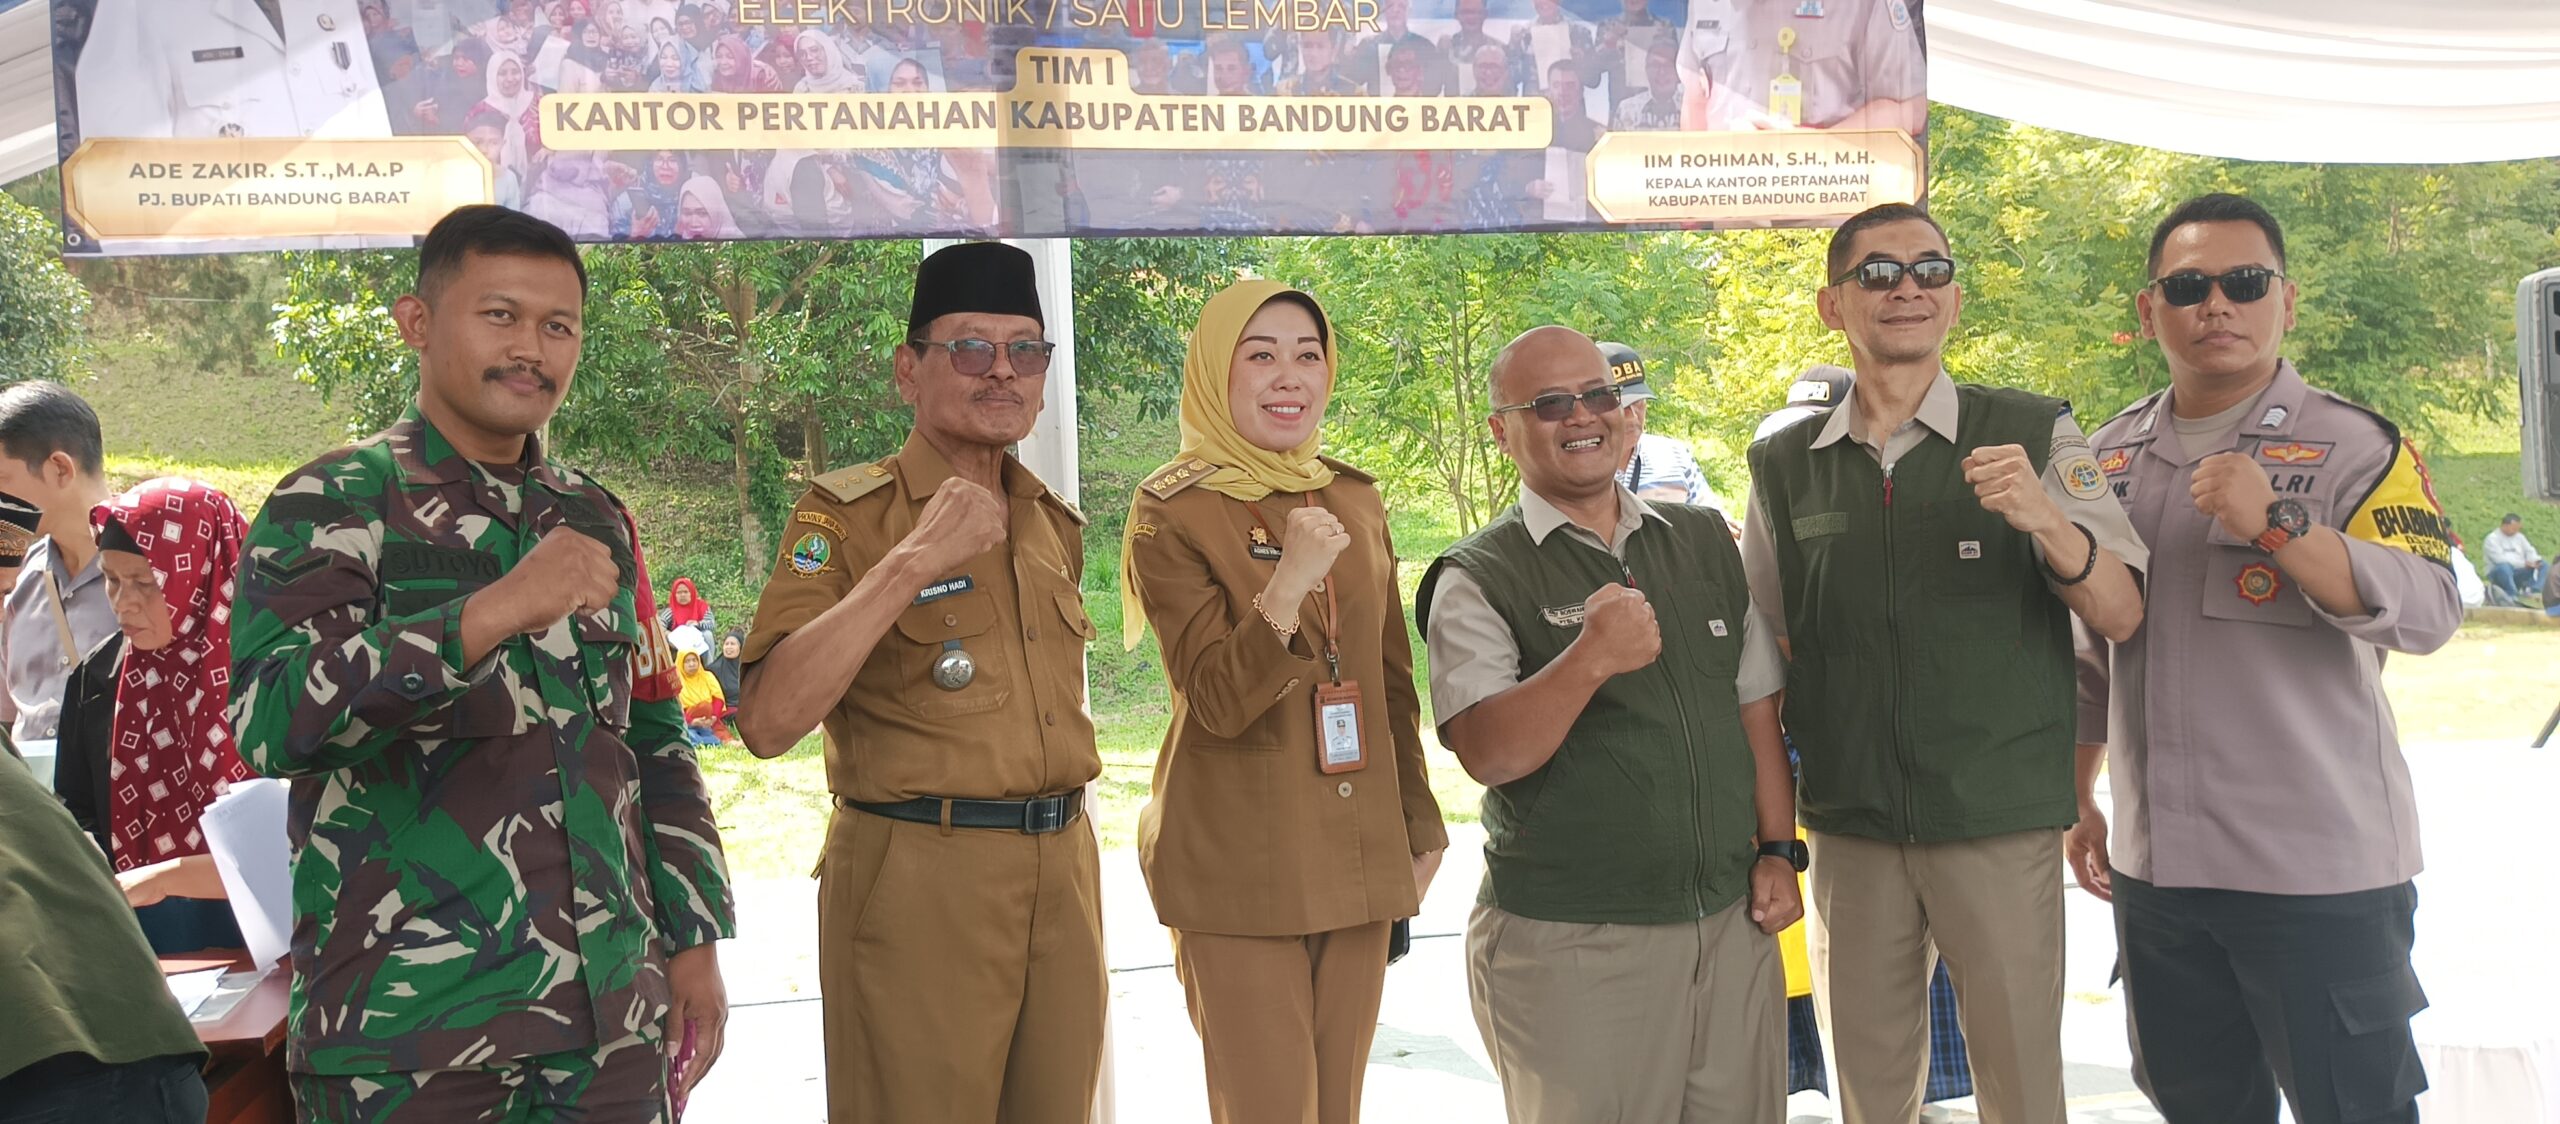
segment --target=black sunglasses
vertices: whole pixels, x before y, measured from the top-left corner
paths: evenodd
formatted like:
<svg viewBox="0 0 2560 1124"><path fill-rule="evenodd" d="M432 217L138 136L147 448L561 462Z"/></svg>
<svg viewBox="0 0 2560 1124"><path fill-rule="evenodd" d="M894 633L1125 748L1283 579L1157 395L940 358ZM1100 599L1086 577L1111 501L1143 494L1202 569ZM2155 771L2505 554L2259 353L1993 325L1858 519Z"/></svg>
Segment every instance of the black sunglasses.
<svg viewBox="0 0 2560 1124"><path fill-rule="evenodd" d="M2151 283L2159 288L2163 297L2171 306L2184 308L2202 303L2217 283L2228 299L2235 303L2251 303L2266 297L2273 281L2284 277L2281 273L2264 267L2246 266L2218 275L2207 275L2191 270L2156 279Z"/></svg>
<svg viewBox="0 0 2560 1124"><path fill-rule="evenodd" d="M1056 344L1048 341L1030 340L1015 341L1001 345L981 338L965 338L951 341L916 339L907 341L919 347L941 347L949 353L954 371L964 376L982 376L992 370L997 352L1000 348L1007 353L1013 370L1021 376L1039 376L1048 369Z"/></svg>
<svg viewBox="0 0 2560 1124"><path fill-rule="evenodd" d="M1579 393L1555 392L1539 395L1526 402L1498 408L1493 411L1496 415L1524 410L1532 411L1539 420L1549 422L1562 422L1571 416L1575 403L1579 402L1595 417L1612 413L1620 408L1622 400L1622 387L1613 383Z"/></svg>
<svg viewBox="0 0 2560 1124"><path fill-rule="evenodd" d="M1860 288L1870 291L1889 291L1899 286L1907 272L1920 289L1935 289L1947 285L1955 276L1956 262L1947 258L1926 258L1911 263L1882 259L1862 262L1841 275L1832 279L1829 285L1836 286L1854 279Z"/></svg>

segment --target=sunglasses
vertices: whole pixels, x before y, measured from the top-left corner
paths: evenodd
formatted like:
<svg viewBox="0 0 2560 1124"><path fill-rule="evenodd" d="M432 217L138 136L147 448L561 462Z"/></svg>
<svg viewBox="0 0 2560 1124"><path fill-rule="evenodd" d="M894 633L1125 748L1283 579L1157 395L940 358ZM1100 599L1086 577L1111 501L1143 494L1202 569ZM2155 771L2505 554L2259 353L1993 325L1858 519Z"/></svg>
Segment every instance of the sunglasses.
<svg viewBox="0 0 2560 1124"><path fill-rule="evenodd" d="M1927 258L1911 263L1882 259L1863 262L1830 281L1832 287L1853 280L1864 290L1880 292L1894 290L1908 273L1920 289L1936 289L1947 285L1955 276L1956 262L1946 258Z"/></svg>
<svg viewBox="0 0 2560 1124"><path fill-rule="evenodd" d="M2260 300L2268 294L2272 282L2283 277L2281 273L2264 267L2246 266L2218 275L2206 275L2199 272L2187 271L2156 279L2151 283L2158 287L2167 303L2174 307L2189 307L2202 303L2217 283L2228 299L2235 303L2247 304Z"/></svg>
<svg viewBox="0 0 2560 1124"><path fill-rule="evenodd" d="M1614 383L1578 393L1556 392L1539 395L1526 402L1494 409L1496 415L1526 410L1532 411L1539 420L1552 423L1564 421L1571 416L1576 402L1581 403L1587 411L1596 417L1611 413L1621 408L1622 388Z"/></svg>
<svg viewBox="0 0 2560 1124"><path fill-rule="evenodd" d="M965 338L947 341L916 339L907 342L920 347L938 347L948 351L954 370L960 375L972 377L983 376L993 369L996 355L1000 349L1008 355L1012 370L1020 376L1031 377L1045 374L1057 344L1048 341L1024 340L1001 344L979 338Z"/></svg>

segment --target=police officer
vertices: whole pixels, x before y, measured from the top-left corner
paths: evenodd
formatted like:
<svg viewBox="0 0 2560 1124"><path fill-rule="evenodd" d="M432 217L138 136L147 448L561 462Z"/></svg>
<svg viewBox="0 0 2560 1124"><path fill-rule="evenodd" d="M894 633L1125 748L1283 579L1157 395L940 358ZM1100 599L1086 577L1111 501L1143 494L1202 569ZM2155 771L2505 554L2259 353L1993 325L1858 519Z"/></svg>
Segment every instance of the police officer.
<svg viewBox="0 0 2560 1124"><path fill-rule="evenodd" d="M1908 0L1692 0L1678 61L1684 94L1683 126L1694 131L1759 128L1897 129L1917 137L1926 130L1925 62L1916 17Z"/></svg>
<svg viewBox="0 0 2560 1124"><path fill-rule="evenodd" d="M1211 1119L1222 1124L1353 1124L1377 1021L1393 922L1414 915L1447 840L1418 737L1418 698L1384 501L1367 473L1316 452L1334 377L1334 334L1312 297L1277 283L1251 279L1227 288L1204 307L1184 368L1181 454L1141 484L1125 535L1124 633L1133 646L1145 623L1157 628L1173 712L1138 833L1139 858L1160 918L1172 931L1176 966L1205 1055Z"/></svg>
<svg viewBox="0 0 2560 1124"><path fill-rule="evenodd" d="M896 387L915 412L915 427L899 454L818 477L794 510L742 656L748 665L742 737L759 757L781 756L823 720L828 784L836 803L821 863L820 934L831 1118L850 1121L1086 1121L1102 1062L1106 986L1098 896L1098 850L1082 797L1101 767L1084 696L1084 646L1094 633L1079 597L1084 517L1005 451L1031 431L1051 357L1029 254L998 243L966 243L938 250L918 267L906 340L894 357Z"/></svg>
<svg viewBox="0 0 2560 1124"><path fill-rule="evenodd" d="M1983 1117L1990 1124L2052 1121L2064 1115L2060 1047L2062 975L2061 829L2073 824L2072 618L2112 638L2139 627L2141 550L2065 403L2023 391L1954 383L1940 364L1944 342L1962 307L1955 262L1937 224L1915 206L1888 203L1853 216L1834 232L1818 307L1825 324L1846 335L1857 373L1847 400L1753 444L1754 514L1744 529L1744 555L1755 603L1792 645L1784 714L1801 766L1799 807L1812 850L1809 944L1817 1003L1834 1043L1844 1124L1912 1120L1922 1097L1931 946L1944 958L1956 989Z"/></svg>
<svg viewBox="0 0 2560 1124"><path fill-rule="evenodd" d="M77 70L81 133L85 137L385 137L390 129L356 0L100 0Z"/></svg>
<svg viewBox="0 0 2560 1124"><path fill-rule="evenodd" d="M2172 384L2102 425L2094 440L2102 471L2151 549L2143 630L2082 656L2082 813L2067 850L2082 885L2114 902L2138 1079L2169 1120L2274 1121L2281 1098L2302 1124L2416 1121L2415 1098L2427 1085L2407 1021L2427 1003L2409 962L2420 848L2410 779L2379 677L2384 652L2428 653L2451 639L2462 617L2446 525L2415 449L2388 419L2306 382L2281 353L2297 302L2278 221L2252 200L2210 194L2179 205L2154 230L2148 283L2135 300L2143 336L2158 341ZM2100 741L2113 757L2114 834L2089 794Z"/></svg>

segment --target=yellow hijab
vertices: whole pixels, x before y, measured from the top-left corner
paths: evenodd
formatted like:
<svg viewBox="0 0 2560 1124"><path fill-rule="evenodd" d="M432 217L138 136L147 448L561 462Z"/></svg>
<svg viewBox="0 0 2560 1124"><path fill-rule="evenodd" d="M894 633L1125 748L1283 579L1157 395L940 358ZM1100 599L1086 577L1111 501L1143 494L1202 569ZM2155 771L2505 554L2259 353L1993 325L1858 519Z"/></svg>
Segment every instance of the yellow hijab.
<svg viewBox="0 0 2560 1124"><path fill-rule="evenodd" d="M1274 492L1308 492L1330 484L1335 472L1318 459L1321 433L1312 433L1302 445L1281 453L1264 449L1243 438L1234 427L1228 394L1232 356L1248 322L1265 304L1284 294L1294 294L1314 305L1312 296L1280 282L1256 279L1237 282L1207 301L1188 344L1179 410L1180 448L1168 467L1196 457L1216 467L1194 485L1246 502L1255 502ZM1134 510L1123 534L1121 580L1124 647L1135 648L1147 625L1132 562L1136 520ZM1324 339L1329 398L1337 367L1337 340L1328 318L1318 313Z"/></svg>
<svg viewBox="0 0 2560 1124"><path fill-rule="evenodd" d="M680 654L680 680L679 703L681 710L690 711L707 702L725 702L724 695L716 676L704 669L699 656L691 651Z"/></svg>

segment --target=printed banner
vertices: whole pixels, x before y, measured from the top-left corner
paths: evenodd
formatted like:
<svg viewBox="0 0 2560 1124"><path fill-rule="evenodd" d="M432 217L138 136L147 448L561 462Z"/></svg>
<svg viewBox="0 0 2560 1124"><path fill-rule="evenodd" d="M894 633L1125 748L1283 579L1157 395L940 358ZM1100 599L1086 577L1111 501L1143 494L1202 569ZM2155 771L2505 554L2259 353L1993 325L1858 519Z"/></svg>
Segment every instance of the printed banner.
<svg viewBox="0 0 2560 1124"><path fill-rule="evenodd" d="M136 254L405 245L453 205L489 201L528 210L591 242L765 238L1401 233L1829 224L1879 202L1916 200L1924 187L1925 61L1920 0L694 0L52 0L68 254Z"/></svg>

